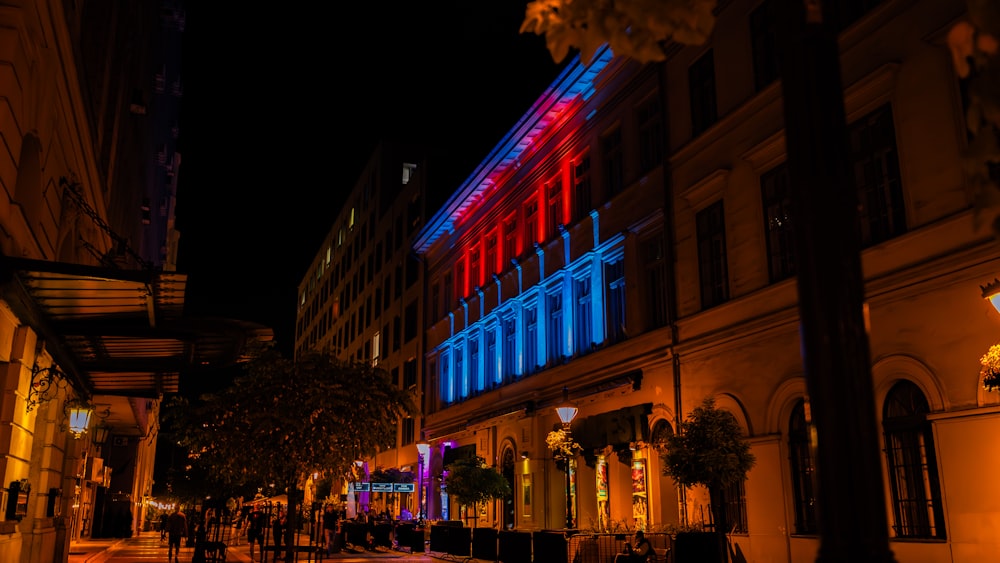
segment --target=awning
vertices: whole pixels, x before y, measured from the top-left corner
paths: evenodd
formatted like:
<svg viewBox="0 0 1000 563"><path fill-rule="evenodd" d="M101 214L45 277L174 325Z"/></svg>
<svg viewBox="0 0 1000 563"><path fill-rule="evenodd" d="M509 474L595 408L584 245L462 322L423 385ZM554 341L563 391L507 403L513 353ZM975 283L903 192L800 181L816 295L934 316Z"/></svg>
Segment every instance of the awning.
<svg viewBox="0 0 1000 563"><path fill-rule="evenodd" d="M154 398L178 392L181 373L225 367L241 360L248 342L272 340L271 328L232 319L191 319L183 316L187 276L179 273L138 270L125 270L46 261L0 257L0 294L15 314L38 333L46 348L73 384L84 394Z"/></svg>

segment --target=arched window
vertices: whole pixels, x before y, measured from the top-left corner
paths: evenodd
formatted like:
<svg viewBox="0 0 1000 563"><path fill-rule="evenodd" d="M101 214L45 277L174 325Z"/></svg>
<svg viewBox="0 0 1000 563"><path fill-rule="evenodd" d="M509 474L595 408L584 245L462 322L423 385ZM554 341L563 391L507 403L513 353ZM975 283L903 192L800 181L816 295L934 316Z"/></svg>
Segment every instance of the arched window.
<svg viewBox="0 0 1000 563"><path fill-rule="evenodd" d="M887 395L883 409L883 429L885 436L885 448L892 499L893 529L896 536L903 538L945 538L944 522L931 423L926 419L930 409L927 401L920 389L912 382L900 381L893 386Z"/></svg>
<svg viewBox="0 0 1000 563"><path fill-rule="evenodd" d="M788 440L789 460L791 468L790 474L792 479L796 534L816 534L818 530L815 506L814 479L814 466L811 455L810 448L809 432L805 410L805 401L800 399L793 408L789 419Z"/></svg>
<svg viewBox="0 0 1000 563"><path fill-rule="evenodd" d="M504 449L501 455L501 461L500 468L502 476L508 484L510 492L502 498L503 506L501 520L501 529L506 530L512 529L516 526L515 511L515 499L513 491L515 490L515 452L509 443Z"/></svg>

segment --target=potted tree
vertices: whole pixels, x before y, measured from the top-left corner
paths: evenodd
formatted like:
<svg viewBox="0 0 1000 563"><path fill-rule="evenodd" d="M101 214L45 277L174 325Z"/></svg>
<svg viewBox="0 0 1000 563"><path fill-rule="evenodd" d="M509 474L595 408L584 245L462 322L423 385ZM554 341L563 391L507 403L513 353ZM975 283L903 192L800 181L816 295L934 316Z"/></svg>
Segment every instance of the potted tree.
<svg viewBox="0 0 1000 563"><path fill-rule="evenodd" d="M447 466L448 473L445 479L445 484L448 494L456 498L460 505L473 507L475 515L473 528L478 518L480 503L503 498L512 492L505 478L495 469L486 465L484 458L479 456L458 459Z"/></svg>
<svg viewBox="0 0 1000 563"><path fill-rule="evenodd" d="M724 490L727 485L745 480L756 460L738 422L731 413L716 408L714 397L710 396L691 412L681 426L680 432L668 437L663 445L662 461L664 474L672 478L678 486L702 485L708 489L712 515L715 526L714 532L695 532L678 533L675 545L676 563L685 563L689 561L724 563L729 560L725 532L730 527L725 508Z"/></svg>

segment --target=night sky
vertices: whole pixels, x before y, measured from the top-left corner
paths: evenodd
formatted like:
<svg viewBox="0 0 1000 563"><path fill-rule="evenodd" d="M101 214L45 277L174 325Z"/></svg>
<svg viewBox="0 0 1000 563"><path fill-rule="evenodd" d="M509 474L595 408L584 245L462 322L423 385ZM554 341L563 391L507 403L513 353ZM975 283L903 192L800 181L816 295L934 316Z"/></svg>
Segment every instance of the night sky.
<svg viewBox="0 0 1000 563"><path fill-rule="evenodd" d="M296 7L286 13L253 9L250 5L213 2L188 2L182 67L183 87L177 220L181 234L178 269L188 275L187 315L242 319L273 327L280 348L290 355L293 347L296 287L377 142L388 134L443 148L451 155L448 172L458 180L446 190L453 191L552 82L563 65L553 62L540 36L518 33L527 2L463 2L448 0L434 3L351 3Z"/></svg>

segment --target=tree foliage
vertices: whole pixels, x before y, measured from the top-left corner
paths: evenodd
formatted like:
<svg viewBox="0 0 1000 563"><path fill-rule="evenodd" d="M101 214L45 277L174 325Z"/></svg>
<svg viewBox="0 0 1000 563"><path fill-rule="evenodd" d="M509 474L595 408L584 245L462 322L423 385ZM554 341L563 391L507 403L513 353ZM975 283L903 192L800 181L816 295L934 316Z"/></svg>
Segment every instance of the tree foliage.
<svg viewBox="0 0 1000 563"><path fill-rule="evenodd" d="M665 59L664 45L671 40L686 44L702 44L714 29L716 0L534 0L528 4L520 31L545 35L547 47L556 63L562 61L573 47L581 51L581 60L590 61L597 50L606 42L616 55L627 56L641 62L660 61Z"/></svg>
<svg viewBox="0 0 1000 563"><path fill-rule="evenodd" d="M457 459L446 467L448 473L445 479L445 485L449 496L454 496L458 501L462 505L475 507L478 515L478 504L492 500L501 499L512 493L507 481L495 468L487 466L483 457L476 456Z"/></svg>
<svg viewBox="0 0 1000 563"><path fill-rule="evenodd" d="M714 397L707 397L701 405L693 410L682 424L681 431L666 438L666 448L661 457L664 463L664 474L674 479L676 483L683 486L702 485L709 487L724 485L743 480L756 461L755 456L750 451L750 444L743 436L742 429L732 413L716 408Z"/></svg>
<svg viewBox="0 0 1000 563"><path fill-rule="evenodd" d="M948 41L957 75L966 81L968 97L966 105L966 125L971 139L964 151L963 160L972 191L977 226L990 220L993 234L1000 234L1000 215L996 212L1000 207L1000 189L994 169L1000 164L1000 55L1000 4L993 0L967 0L968 18L955 24L949 32Z"/></svg>
<svg viewBox="0 0 1000 563"><path fill-rule="evenodd" d="M671 477L680 486L702 485L708 488L713 521L716 525L716 531L726 532L730 524L725 508L724 492L726 485L746 480L748 471L756 464L756 458L750 451L750 445L743 435L743 431L735 417L729 412L716 408L714 397L708 396L701 405L692 411L681 425L681 431L666 438L664 451L661 455L664 475ZM727 554L724 535L718 534L720 561L726 561Z"/></svg>
<svg viewBox="0 0 1000 563"><path fill-rule="evenodd" d="M399 389L385 370L361 362L342 362L329 352L308 352L295 361L287 360L272 346L257 352L231 386L193 402L178 398L169 408L167 419L178 436L179 444L188 448L195 463L205 468L219 481L232 484L275 485L277 491L288 491L290 519L295 516L294 505L300 483L305 475L316 471L331 477L348 477L356 459L373 456L380 450L393 446L398 419L416 413L415 405L409 392Z"/></svg>

